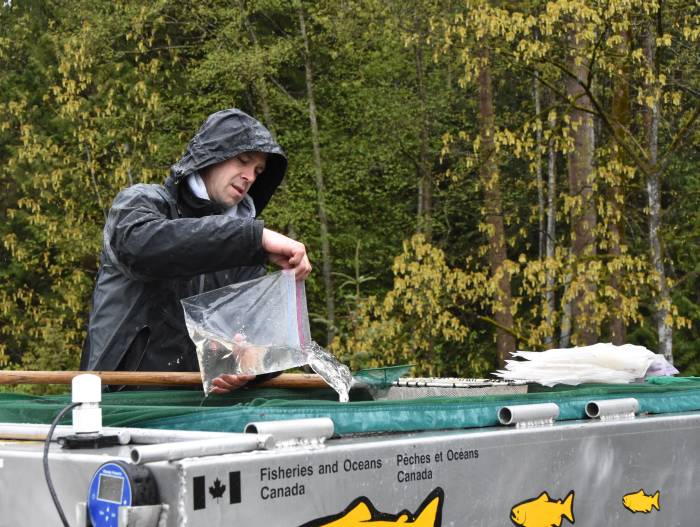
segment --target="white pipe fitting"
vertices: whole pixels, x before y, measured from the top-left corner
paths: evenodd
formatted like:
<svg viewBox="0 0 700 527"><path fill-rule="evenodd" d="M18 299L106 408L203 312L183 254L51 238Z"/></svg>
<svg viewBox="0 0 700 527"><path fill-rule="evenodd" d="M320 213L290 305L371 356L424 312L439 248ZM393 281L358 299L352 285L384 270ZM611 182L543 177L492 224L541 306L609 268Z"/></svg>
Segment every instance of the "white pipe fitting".
<svg viewBox="0 0 700 527"><path fill-rule="evenodd" d="M613 399L589 401L585 407L585 412L588 417L592 419L600 419L601 421L610 420L629 419L634 418L640 407L637 399L633 398L621 398L619 399Z"/></svg>
<svg viewBox="0 0 700 527"><path fill-rule="evenodd" d="M248 433L267 434L271 435L276 443L293 442L301 442L316 441L323 442L334 434L334 422L329 418L310 418L308 419L278 420L274 421L252 422L246 425L244 431Z"/></svg>
<svg viewBox="0 0 700 527"><path fill-rule="evenodd" d="M81 404L72 410L73 430L75 434L98 434L102 432L102 411L99 404L101 401L101 380L99 376L91 374L83 374L73 377L71 385L72 387L72 402Z"/></svg>
<svg viewBox="0 0 700 527"><path fill-rule="evenodd" d="M553 424L555 419L559 416L559 406L553 403L544 403L540 404L535 404L508 406L500 408L498 412L498 416L499 422L503 425L514 425L518 428L523 427L529 427L549 425Z"/></svg>

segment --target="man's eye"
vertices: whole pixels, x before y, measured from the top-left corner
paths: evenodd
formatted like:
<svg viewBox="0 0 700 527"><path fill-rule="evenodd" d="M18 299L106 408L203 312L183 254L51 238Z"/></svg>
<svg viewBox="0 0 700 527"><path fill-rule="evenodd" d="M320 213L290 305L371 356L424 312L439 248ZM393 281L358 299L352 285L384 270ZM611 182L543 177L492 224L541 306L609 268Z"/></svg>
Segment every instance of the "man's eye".
<svg viewBox="0 0 700 527"><path fill-rule="evenodd" d="M265 171L265 167L261 167L261 168L256 169L256 175L259 176Z"/></svg>
<svg viewBox="0 0 700 527"><path fill-rule="evenodd" d="M245 164L249 163L250 161L250 156L249 156L246 154L240 154L236 157L238 157L239 161Z"/></svg>

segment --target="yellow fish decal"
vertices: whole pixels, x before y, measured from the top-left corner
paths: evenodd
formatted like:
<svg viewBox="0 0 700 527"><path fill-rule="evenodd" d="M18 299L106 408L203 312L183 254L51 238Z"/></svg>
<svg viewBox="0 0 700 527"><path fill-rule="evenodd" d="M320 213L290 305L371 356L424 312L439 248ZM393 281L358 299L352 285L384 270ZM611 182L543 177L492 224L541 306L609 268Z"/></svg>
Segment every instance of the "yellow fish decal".
<svg viewBox="0 0 700 527"><path fill-rule="evenodd" d="M514 506L511 511L510 519L515 525L523 527L561 527L564 518L568 519L572 524L575 523L573 511L574 490L571 490L564 500L552 500L548 494L544 492L536 498L524 501Z"/></svg>
<svg viewBox="0 0 700 527"><path fill-rule="evenodd" d="M314 520L300 527L389 527L399 525L409 525L415 527L441 527L442 506L444 494L442 489L439 487L432 491L418 508L414 515L405 510L395 515L378 512L367 497L356 498L342 513Z"/></svg>
<svg viewBox="0 0 700 527"><path fill-rule="evenodd" d="M657 490L655 494L651 495L646 494L642 488L638 492L625 495L622 499L624 507L634 513L640 512L643 513L650 513L653 508L660 511L659 500L660 492Z"/></svg>

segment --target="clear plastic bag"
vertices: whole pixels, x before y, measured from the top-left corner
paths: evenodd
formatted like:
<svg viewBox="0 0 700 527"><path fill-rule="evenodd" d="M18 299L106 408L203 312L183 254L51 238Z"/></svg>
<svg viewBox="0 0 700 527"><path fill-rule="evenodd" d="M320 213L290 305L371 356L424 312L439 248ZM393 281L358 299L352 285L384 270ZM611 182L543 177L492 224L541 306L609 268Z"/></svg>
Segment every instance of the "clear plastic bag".
<svg viewBox="0 0 700 527"><path fill-rule="evenodd" d="M311 342L304 282L295 280L294 271L279 271L251 281L235 284L181 300L188 332L195 345L203 381L205 393L209 393L212 387L211 380L223 374L260 374L280 371L309 363L308 346Z"/></svg>

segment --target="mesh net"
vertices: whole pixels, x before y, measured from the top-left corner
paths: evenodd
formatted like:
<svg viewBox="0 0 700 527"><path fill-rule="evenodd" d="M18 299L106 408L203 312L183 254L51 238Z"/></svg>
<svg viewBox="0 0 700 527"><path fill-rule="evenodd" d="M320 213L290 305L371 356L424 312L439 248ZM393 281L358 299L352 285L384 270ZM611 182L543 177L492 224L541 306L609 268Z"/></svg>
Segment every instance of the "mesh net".
<svg viewBox="0 0 700 527"><path fill-rule="evenodd" d="M505 405L553 402L560 406L560 420L584 419L585 404L592 399L634 397L639 400L641 413L660 414L700 410L700 378L657 378L641 384L619 385L588 385L548 389L531 387L530 393L510 395L494 395L470 397L440 397L395 401L378 401L362 400L363 394L356 394L350 403L337 403L337 393L329 389L303 390L250 388L222 396L211 396L205 399L200 391L164 391L104 393L102 405L104 425L186 430L242 432L247 422L318 417L329 417L334 421L336 432L340 434L471 428L497 425L497 409ZM33 396L0 392L0 422L29 423L49 423L59 410L70 402L70 396Z"/></svg>

